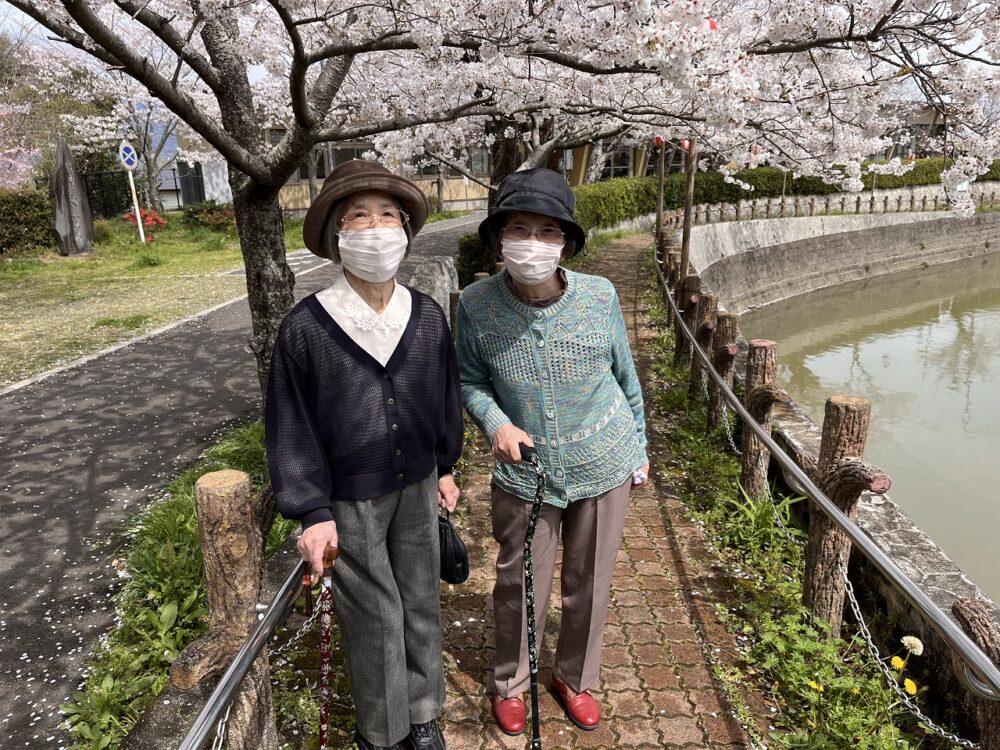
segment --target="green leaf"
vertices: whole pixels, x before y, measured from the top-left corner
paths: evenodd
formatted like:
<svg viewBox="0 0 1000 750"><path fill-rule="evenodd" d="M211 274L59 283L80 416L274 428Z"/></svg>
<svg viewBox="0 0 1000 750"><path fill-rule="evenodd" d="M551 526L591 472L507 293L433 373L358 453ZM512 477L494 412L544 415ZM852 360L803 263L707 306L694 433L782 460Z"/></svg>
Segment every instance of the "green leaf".
<svg viewBox="0 0 1000 750"><path fill-rule="evenodd" d="M178 611L178 605L176 601L172 601L162 606L160 612L160 630L161 634L170 630L173 626L176 620Z"/></svg>

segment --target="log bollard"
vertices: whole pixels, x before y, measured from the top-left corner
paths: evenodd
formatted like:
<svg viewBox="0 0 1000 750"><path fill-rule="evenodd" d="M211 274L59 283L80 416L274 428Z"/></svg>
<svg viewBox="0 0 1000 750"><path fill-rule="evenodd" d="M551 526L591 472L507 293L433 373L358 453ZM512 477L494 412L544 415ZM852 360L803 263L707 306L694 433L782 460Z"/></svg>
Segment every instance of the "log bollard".
<svg viewBox="0 0 1000 750"><path fill-rule="evenodd" d="M681 294L678 299L679 305L684 322L693 333L694 333L698 301L700 297L700 276L690 273L684 280ZM690 342L684 337L679 323L675 324L675 342L674 365L688 365L691 360L691 351Z"/></svg>
<svg viewBox="0 0 1000 750"><path fill-rule="evenodd" d="M781 392L773 384L776 371L777 345L774 341L760 339L750 341L746 367L744 403L755 420L769 433L771 428L771 407L775 401L781 399ZM742 446L741 485L750 498L764 497L767 489L767 471L770 452L748 427L742 430Z"/></svg>
<svg viewBox="0 0 1000 750"><path fill-rule="evenodd" d="M476 272L474 275L474 282L476 282L489 278L490 274L486 272Z"/></svg>
<svg viewBox="0 0 1000 750"><path fill-rule="evenodd" d="M829 397L826 403L819 456L815 472L818 486L850 519L856 520L858 502L863 491L885 493L891 485L890 477L862 460L870 419L870 404L866 399L844 395ZM811 611L814 619L826 621L830 626L829 638L840 638L845 594L845 585L839 560L848 565L851 549L850 539L811 502L809 517L809 533L804 583L803 602Z"/></svg>
<svg viewBox="0 0 1000 750"><path fill-rule="evenodd" d="M716 296L712 294L704 294L699 297L693 330L697 344L711 357L713 340L716 326L717 300ZM703 392L706 375L700 360L694 356L692 351L692 360L688 394L690 399L694 400L700 398Z"/></svg>
<svg viewBox="0 0 1000 750"><path fill-rule="evenodd" d="M728 387L732 388L735 366L735 359L738 351L736 346L737 316L732 313L718 313L717 322L713 341L714 349L712 355L713 365ZM709 393L708 418L708 426L711 431L718 428L726 417L725 412L725 404L721 390L711 378L708 383Z"/></svg>
<svg viewBox="0 0 1000 750"><path fill-rule="evenodd" d="M989 610L983 602L967 598L960 598L952 604L952 612L964 631L983 651L994 663L1000 666L1000 629L994 621ZM981 750L1000 750L1000 703L980 700L976 700ZM964 669L964 665L956 658L956 669Z"/></svg>
<svg viewBox="0 0 1000 750"><path fill-rule="evenodd" d="M206 579L209 632L186 647L171 666L170 679L177 688L188 689L225 668L256 625L256 612L263 566L263 537L260 519L265 511L263 496L252 492L248 476L244 472L228 470L204 474L195 486L200 541ZM252 666L233 702L227 726L229 750L276 750L278 744L272 701L267 652L263 650Z"/></svg>

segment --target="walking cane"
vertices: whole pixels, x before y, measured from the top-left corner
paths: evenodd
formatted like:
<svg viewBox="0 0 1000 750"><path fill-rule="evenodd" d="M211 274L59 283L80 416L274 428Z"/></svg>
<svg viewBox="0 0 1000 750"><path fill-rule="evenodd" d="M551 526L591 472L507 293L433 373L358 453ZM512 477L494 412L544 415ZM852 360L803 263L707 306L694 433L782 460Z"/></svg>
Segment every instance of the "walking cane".
<svg viewBox="0 0 1000 750"><path fill-rule="evenodd" d="M322 635L321 640L321 711L319 733L319 750L327 750L332 647L331 638L332 610L332 567L339 554L338 548L327 545L323 555L322 590L320 597Z"/></svg>
<svg viewBox="0 0 1000 750"><path fill-rule="evenodd" d="M535 604L535 596L533 582L532 553L533 540L543 500L545 476L536 450L521 443L519 447L522 458L530 463L537 477L536 489L524 542L523 557L528 644L532 729L531 750L541 750L542 746L541 742L538 703L538 659L536 639ZM541 606L547 606L547 602L543 602Z"/></svg>

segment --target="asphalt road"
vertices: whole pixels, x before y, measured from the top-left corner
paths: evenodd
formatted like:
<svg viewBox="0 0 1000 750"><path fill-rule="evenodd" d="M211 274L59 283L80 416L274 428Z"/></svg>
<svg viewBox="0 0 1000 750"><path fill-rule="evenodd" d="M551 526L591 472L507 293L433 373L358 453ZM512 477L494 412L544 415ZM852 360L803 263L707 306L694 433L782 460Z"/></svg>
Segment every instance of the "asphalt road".
<svg viewBox="0 0 1000 750"><path fill-rule="evenodd" d="M113 596L121 581L111 564L113 552L106 544L130 513L141 509L162 485L191 463L223 430L259 415L259 391L254 360L246 345L251 330L246 300L239 300L160 334L91 359L0 396L0 746L6 750L21 747L61 747L69 737L56 728L62 718L57 709L79 685L87 656L114 621ZM458 238L476 228L480 213L428 226L419 237L399 274L405 279L422 257L456 254ZM333 265L300 255L292 267L298 275L297 298L330 284Z"/></svg>

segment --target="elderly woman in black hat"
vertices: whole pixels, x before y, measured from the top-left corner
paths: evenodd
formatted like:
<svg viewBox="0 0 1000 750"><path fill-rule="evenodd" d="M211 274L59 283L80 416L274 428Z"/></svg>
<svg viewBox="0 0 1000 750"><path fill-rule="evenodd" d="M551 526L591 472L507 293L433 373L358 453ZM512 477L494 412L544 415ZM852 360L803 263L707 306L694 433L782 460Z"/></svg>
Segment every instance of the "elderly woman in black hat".
<svg viewBox="0 0 1000 750"><path fill-rule="evenodd" d="M527 715L522 695L529 683L522 569L523 542L536 487L535 471L524 464L519 445L534 446L545 472L544 502L534 539L533 552L537 631L543 634L559 539L563 545L561 581L562 617L552 676L552 688L570 720L585 731L598 727L601 709L588 691L598 683L605 620L613 569L622 535L631 489L645 483L648 472L643 401L615 288L606 279L565 270L558 264L584 247L585 233L573 217L575 197L561 176L549 169L531 169L508 176L499 186L494 211L478 228L483 242L503 258L506 270L468 287L459 299L457 341L464 407L491 443L496 460L492 488L492 526L499 547L493 596L496 646L491 692L494 715L501 729L512 736L523 732Z"/></svg>
<svg viewBox="0 0 1000 750"><path fill-rule="evenodd" d="M443 750L446 745L436 722L444 701L439 591L439 553L437 505L452 511L459 496L451 471L461 452L463 432L456 358L445 314L431 298L395 282L395 273L428 216L428 202L418 186L375 163L356 159L331 172L304 219L304 241L313 253L343 264L331 286L302 300L284 319L273 351L265 414L266 444L272 485L281 515L301 521L303 530L297 546L303 558L319 571L326 546L339 547L339 558L333 569L333 599L343 638L356 712L359 748L414 748Z"/></svg>

